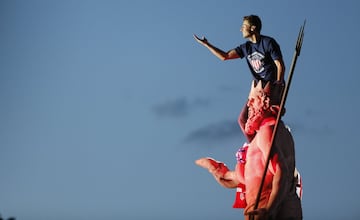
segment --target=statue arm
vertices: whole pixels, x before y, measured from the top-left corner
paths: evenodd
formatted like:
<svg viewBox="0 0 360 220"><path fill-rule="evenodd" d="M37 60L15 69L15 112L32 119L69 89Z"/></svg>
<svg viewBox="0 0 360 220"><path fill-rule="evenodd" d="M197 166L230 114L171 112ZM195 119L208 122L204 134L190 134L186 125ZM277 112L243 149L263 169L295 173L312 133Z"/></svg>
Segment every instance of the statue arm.
<svg viewBox="0 0 360 220"><path fill-rule="evenodd" d="M197 165L206 169L210 172L218 183L222 186L226 188L236 188L239 183L239 182L236 177L236 172L234 171L229 170L227 166L223 163L215 160L212 158L201 158L195 161Z"/></svg>

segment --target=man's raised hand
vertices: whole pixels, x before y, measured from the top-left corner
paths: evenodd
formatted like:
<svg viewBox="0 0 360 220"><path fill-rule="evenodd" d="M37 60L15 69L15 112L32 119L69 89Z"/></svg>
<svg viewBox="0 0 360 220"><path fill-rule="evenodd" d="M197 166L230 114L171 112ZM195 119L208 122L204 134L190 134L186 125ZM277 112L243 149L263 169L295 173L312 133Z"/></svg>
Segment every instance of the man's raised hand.
<svg viewBox="0 0 360 220"><path fill-rule="evenodd" d="M195 34L193 35L196 41L203 45L204 45L208 42L206 38L204 36L201 38L200 38L196 35Z"/></svg>

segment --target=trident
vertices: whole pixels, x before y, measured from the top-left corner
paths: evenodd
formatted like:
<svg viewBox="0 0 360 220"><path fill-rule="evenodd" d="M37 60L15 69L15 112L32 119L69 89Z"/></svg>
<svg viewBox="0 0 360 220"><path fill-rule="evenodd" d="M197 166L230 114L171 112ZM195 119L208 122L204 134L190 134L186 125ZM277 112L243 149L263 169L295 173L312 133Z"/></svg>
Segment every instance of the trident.
<svg viewBox="0 0 360 220"><path fill-rule="evenodd" d="M262 178L258 192L255 202L254 209L255 210L258 208L259 202L261 195L261 193L264 183L270 160L270 155L271 149L273 145L275 137L277 132L277 128L281 117L281 113L284 107L288 93L296 63L301 50L302 44L303 43L304 31L306 21L306 19L300 29L297 40L293 57L288 77L287 82L285 86L280 105L280 108L277 115L276 122L274 127L274 131L272 135L270 148L268 154L263 174ZM251 215L250 216L250 220L254 220L254 214L253 214Z"/></svg>

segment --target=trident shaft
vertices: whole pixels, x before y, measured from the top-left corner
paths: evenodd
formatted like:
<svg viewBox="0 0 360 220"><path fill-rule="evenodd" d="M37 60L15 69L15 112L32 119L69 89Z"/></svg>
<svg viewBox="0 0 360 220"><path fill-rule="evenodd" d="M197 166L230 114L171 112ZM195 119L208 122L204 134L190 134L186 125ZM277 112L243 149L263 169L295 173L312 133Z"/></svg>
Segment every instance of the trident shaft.
<svg viewBox="0 0 360 220"><path fill-rule="evenodd" d="M274 140L276 136L278 125L281 117L281 113L283 110L291 83L293 74L297 60L297 59L300 54L301 49L303 41L304 34L304 30L306 21L306 19L301 27L298 36L292 61L286 85L285 86L280 105L280 108L277 115L276 121L273 132L271 140L271 143L266 162L262 178L258 192L255 202L254 209L255 211L258 207L264 183L270 160L270 153L273 146ZM254 220L254 215L251 215L249 219Z"/></svg>

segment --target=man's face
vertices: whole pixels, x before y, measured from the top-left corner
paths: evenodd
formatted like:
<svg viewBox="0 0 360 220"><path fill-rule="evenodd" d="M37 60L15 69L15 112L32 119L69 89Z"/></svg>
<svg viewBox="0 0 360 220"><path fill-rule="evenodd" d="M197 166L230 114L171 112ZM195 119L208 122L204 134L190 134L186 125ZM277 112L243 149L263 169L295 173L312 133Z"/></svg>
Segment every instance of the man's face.
<svg viewBox="0 0 360 220"><path fill-rule="evenodd" d="M251 36L252 34L251 30L251 26L247 20L244 20L240 30L242 33L244 38L247 38Z"/></svg>

